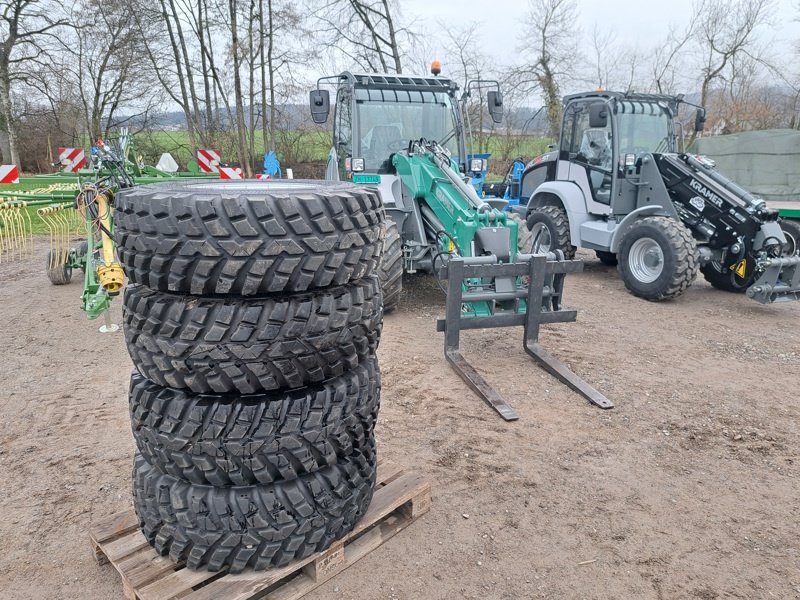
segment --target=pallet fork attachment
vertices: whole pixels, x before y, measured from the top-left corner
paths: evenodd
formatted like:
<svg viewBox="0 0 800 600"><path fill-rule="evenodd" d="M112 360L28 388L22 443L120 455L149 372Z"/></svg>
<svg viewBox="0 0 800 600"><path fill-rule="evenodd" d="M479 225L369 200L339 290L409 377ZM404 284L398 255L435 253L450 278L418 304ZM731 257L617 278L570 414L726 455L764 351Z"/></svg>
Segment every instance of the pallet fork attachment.
<svg viewBox="0 0 800 600"><path fill-rule="evenodd" d="M506 420L516 420L520 416L506 401L475 369L462 355L459 348L461 330L523 325L524 329L523 345L526 352L548 372L599 407L605 409L614 408L611 401L575 373L565 364L545 351L538 342L540 324L548 323L575 322L578 311L561 309L561 299L565 274L583 270L583 261L564 260L561 252L547 255L518 255L514 263L498 264L495 257L452 257L440 271L440 278L447 281L446 317L437 321L437 330L445 333L445 357L457 373L474 391ZM494 309L489 316L478 316L464 311L464 305L477 302L488 303ZM527 285L508 284L527 280ZM523 299L527 310L519 310Z"/></svg>

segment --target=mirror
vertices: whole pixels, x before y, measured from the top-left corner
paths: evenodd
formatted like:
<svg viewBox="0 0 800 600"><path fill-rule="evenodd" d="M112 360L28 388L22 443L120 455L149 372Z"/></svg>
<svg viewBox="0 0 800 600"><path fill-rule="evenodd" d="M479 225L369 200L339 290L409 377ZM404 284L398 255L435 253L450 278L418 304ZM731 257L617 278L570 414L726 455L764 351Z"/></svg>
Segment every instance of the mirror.
<svg viewBox="0 0 800 600"><path fill-rule="evenodd" d="M706 118L704 109L698 109L695 120L695 132L702 132L704 129Z"/></svg>
<svg viewBox="0 0 800 600"><path fill-rule="evenodd" d="M596 102L589 105L589 128L605 128L607 124L608 113L606 104L602 102Z"/></svg>
<svg viewBox="0 0 800 600"><path fill-rule="evenodd" d="M492 119L495 123L501 123L503 112L503 102L502 97L499 91L489 91L487 95L488 107L489 112Z"/></svg>
<svg viewBox="0 0 800 600"><path fill-rule="evenodd" d="M329 91L317 89L310 92L310 107L312 119L316 124L324 124L327 120L330 109L330 96Z"/></svg>

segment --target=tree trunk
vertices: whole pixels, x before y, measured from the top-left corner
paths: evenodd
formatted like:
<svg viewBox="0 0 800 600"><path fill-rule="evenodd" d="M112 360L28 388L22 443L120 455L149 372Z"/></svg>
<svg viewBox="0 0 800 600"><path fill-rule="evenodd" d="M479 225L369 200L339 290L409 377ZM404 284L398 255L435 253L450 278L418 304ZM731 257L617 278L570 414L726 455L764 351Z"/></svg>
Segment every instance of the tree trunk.
<svg viewBox="0 0 800 600"><path fill-rule="evenodd" d="M263 152L266 153L270 149L269 142L269 133L267 115L267 95L266 64L267 58L265 53L264 40L266 33L264 27L264 0L259 0L259 47L260 65L259 65L261 89L260 95L261 105L261 116L262 134ZM270 24L272 19L271 8L271 0L268 0L268 5Z"/></svg>
<svg viewBox="0 0 800 600"><path fill-rule="evenodd" d="M0 110L4 119L7 132L7 144L5 144L5 140L1 141L4 161L8 164L13 164L20 166L19 157L17 147L17 138L13 118L10 76L7 60L0 61Z"/></svg>
<svg viewBox="0 0 800 600"><path fill-rule="evenodd" d="M274 78L275 70L273 62L274 38L274 17L272 4L272 0L267 0L268 4L269 25L268 58L269 88L270 92L269 113L269 135L268 146L270 150L276 150L275 139L275 134L276 130L275 121L276 112L275 107L275 85Z"/></svg>
<svg viewBox="0 0 800 600"><path fill-rule="evenodd" d="M400 54L397 42L395 28L388 4L388 0L383 0L383 4L390 38L390 44L395 67L396 73L401 75L402 71Z"/></svg>
<svg viewBox="0 0 800 600"><path fill-rule="evenodd" d="M208 69L208 60L206 54L207 50L205 44L205 19L203 11L205 7L205 0L198 0L197 7L198 5L198 29L197 36L200 47L201 63L205 101L205 124L206 130L213 132L215 128L213 110L211 100L211 81Z"/></svg>
<svg viewBox="0 0 800 600"><path fill-rule="evenodd" d="M236 124L236 131L237 149L239 162L244 170L247 177L252 177L252 167L246 159L246 146L244 136L245 127L240 68L241 66L237 19L237 0L229 0L230 15L231 21L231 41L233 60L234 90L235 96Z"/></svg>
<svg viewBox="0 0 800 600"><path fill-rule="evenodd" d="M190 144L194 152L198 147L195 132L194 121L184 78L181 58L179 49L172 26L171 20L167 12L167 8L164 0L160 0L160 5L162 10L162 14L168 33L175 63L181 95L181 107L187 122L187 130Z"/></svg>

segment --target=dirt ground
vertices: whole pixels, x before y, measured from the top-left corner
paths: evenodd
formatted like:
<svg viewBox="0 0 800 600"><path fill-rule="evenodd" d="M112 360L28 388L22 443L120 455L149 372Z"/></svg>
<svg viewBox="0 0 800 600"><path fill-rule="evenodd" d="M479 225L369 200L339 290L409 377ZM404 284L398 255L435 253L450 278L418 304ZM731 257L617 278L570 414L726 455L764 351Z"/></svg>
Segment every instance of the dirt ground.
<svg viewBox="0 0 800 600"><path fill-rule="evenodd" d="M761 306L744 297L714 291L702 279L677 301L654 305L627 295L615 271L585 253L586 271L567 280L566 304L579 309L578 323L547 326L542 344L617 403L612 411L596 409L534 365L521 348L521 328L464 333L463 351L520 413L520 420L507 424L473 394L446 364L434 320L443 314L443 298L430 277L408 276L401 308L386 317L380 355L383 378L382 410L377 432L380 455L423 473L434 483L432 512L311 594L308 599L517 599L800 598L800 424L800 304ZM112 567L95 565L86 535L93 522L128 507L133 444L128 422L126 390L131 365L120 333L103 336L79 311L80 282L54 288L43 273L45 245L39 242L34 258L0 265L0 483L0 598L120 598L120 580ZM111 315L120 323L120 301L115 301Z"/></svg>

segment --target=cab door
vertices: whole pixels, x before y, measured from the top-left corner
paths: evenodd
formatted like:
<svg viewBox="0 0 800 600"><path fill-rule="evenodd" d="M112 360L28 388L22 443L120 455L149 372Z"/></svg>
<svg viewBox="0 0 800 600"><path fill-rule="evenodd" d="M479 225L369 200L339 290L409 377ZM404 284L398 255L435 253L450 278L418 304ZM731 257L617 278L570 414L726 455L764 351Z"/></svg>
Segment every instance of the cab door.
<svg viewBox="0 0 800 600"><path fill-rule="evenodd" d="M610 214L610 207L613 183L613 150L612 119L608 118L604 128L590 127L589 116L589 103L600 101L596 99L587 102L572 103L568 106L564 115L559 158L558 179L572 181L582 189L587 205L587 212L600 215Z"/></svg>
<svg viewBox="0 0 800 600"><path fill-rule="evenodd" d="M340 88L337 93L334 126L334 145L328 158L328 164L326 172L326 178L346 181L349 177L346 167L346 160L352 157L353 149L352 104L352 94L348 88ZM338 177L329 177L335 173L339 174Z"/></svg>

